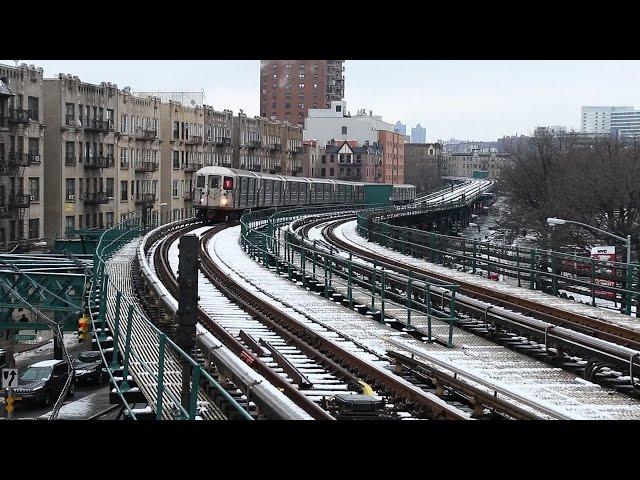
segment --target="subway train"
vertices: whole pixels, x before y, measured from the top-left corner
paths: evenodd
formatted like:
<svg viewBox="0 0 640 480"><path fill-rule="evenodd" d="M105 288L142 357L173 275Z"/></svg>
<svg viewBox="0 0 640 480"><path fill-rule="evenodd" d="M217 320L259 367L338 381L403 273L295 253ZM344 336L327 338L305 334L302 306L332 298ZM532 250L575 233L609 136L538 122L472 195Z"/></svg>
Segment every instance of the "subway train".
<svg viewBox="0 0 640 480"><path fill-rule="evenodd" d="M202 167L196 174L196 183L192 202L198 213L198 218L206 221L238 219L245 210L249 209L296 205L376 203L373 192L381 188L390 189L389 185L312 178L275 175L215 166ZM386 197L391 203L408 203L415 199L415 187L411 185L393 185L392 198Z"/></svg>

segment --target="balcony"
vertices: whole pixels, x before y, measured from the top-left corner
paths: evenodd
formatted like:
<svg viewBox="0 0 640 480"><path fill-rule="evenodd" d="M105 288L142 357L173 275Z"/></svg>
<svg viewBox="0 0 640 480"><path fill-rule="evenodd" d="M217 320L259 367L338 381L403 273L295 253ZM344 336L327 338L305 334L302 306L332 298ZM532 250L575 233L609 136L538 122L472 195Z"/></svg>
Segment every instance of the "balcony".
<svg viewBox="0 0 640 480"><path fill-rule="evenodd" d="M109 121L94 119L84 119L84 130L89 132L104 133L108 133L112 128Z"/></svg>
<svg viewBox="0 0 640 480"><path fill-rule="evenodd" d="M222 145L225 146L231 146L231 138L227 137L222 137Z"/></svg>
<svg viewBox="0 0 640 480"><path fill-rule="evenodd" d="M103 204L107 204L109 201L109 197L106 192L86 192L84 195L84 200L85 204L96 204L94 205Z"/></svg>
<svg viewBox="0 0 640 480"><path fill-rule="evenodd" d="M19 151L18 152L14 151L10 151L8 155L8 165L13 168L18 167L26 167L30 165L30 160L29 155Z"/></svg>
<svg viewBox="0 0 640 480"><path fill-rule="evenodd" d="M28 124L30 120L29 115L29 110L13 109L9 109L6 116L8 123L13 124Z"/></svg>
<svg viewBox="0 0 640 480"><path fill-rule="evenodd" d="M156 139L157 137L157 131L155 130L149 130L140 128L136 128L135 133L135 139L137 140L152 141Z"/></svg>
<svg viewBox="0 0 640 480"><path fill-rule="evenodd" d="M191 191L185 191L183 194L183 199L186 201L193 201L193 192Z"/></svg>
<svg viewBox="0 0 640 480"><path fill-rule="evenodd" d="M65 165L68 166L76 166L77 162L77 159L72 155L66 155L65 158Z"/></svg>
<svg viewBox="0 0 640 480"><path fill-rule="evenodd" d="M31 196L27 194L21 193L13 193L9 195L9 207L11 208L18 209L29 208L31 203Z"/></svg>
<svg viewBox="0 0 640 480"><path fill-rule="evenodd" d="M262 145L260 141L252 140L253 141L249 141L247 146L248 146L249 149L257 149L261 148Z"/></svg>
<svg viewBox="0 0 640 480"><path fill-rule="evenodd" d="M253 165L249 165L247 168L248 171L260 172L261 170L261 165L259 164L251 164Z"/></svg>
<svg viewBox="0 0 640 480"><path fill-rule="evenodd" d="M282 172L282 167L278 165L278 166L273 167L269 169L269 173L272 174L278 174Z"/></svg>
<svg viewBox="0 0 640 480"><path fill-rule="evenodd" d="M159 168L158 162L148 161L146 162L137 162L135 166L135 171L138 172L145 172L145 173L158 171L158 166Z"/></svg>
<svg viewBox="0 0 640 480"><path fill-rule="evenodd" d="M145 203L150 204L154 204L156 201L156 194L154 193L142 193L142 194L135 197L135 203L138 204Z"/></svg>
<svg viewBox="0 0 640 480"><path fill-rule="evenodd" d="M194 172L202 168L203 167L203 163L188 162L183 165L183 170L186 172Z"/></svg>
<svg viewBox="0 0 640 480"><path fill-rule="evenodd" d="M189 138L185 140L185 144L188 145L198 145L203 143L203 137L201 136L190 136Z"/></svg>
<svg viewBox="0 0 640 480"><path fill-rule="evenodd" d="M300 154L304 153L304 147L300 146L298 147L294 147L291 151L295 154Z"/></svg>
<svg viewBox="0 0 640 480"><path fill-rule="evenodd" d="M113 161L113 157L109 156L96 156L94 157L90 157L86 158L86 162L84 163L84 167L88 169L93 169L112 168L114 165Z"/></svg>

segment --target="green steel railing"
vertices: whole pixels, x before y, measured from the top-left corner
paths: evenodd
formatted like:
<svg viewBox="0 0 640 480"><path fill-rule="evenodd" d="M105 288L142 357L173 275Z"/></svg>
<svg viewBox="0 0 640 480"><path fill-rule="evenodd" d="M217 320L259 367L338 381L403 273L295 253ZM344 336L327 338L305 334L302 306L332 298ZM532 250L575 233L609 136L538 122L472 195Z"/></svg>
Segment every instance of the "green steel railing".
<svg viewBox="0 0 640 480"><path fill-rule="evenodd" d="M390 207L369 212L360 212L357 217L357 231L361 236L387 247L395 248L405 254L435 263L450 263L475 273L479 270L486 270L488 277L492 272L517 280L518 286L527 285L529 289L542 290L554 295L559 295L564 291L589 297L592 305L596 306L596 299L603 299L622 304L627 315L632 314L632 306L636 305L636 316L640 316L640 267L639 263L610 262L556 251L498 244L433 233L389 223L395 218L423 214L444 209L460 208L462 204L457 202L414 208L396 208Z"/></svg>
<svg viewBox="0 0 640 480"><path fill-rule="evenodd" d="M370 311L379 316L379 321L384 322L386 308L390 304L407 310L406 327L413 328L411 321L412 312L427 317L427 337L432 340L432 319L443 321L449 325L448 345L452 346L453 327L457 319L455 298L458 285L441 281L424 276L418 277L396 275L375 264L354 260L353 256L340 255L337 248L315 241L306 240L289 229L283 236L281 227L289 224L295 228L296 221L313 217L328 218L332 216L341 216L354 211L352 207L344 206L296 208L282 211L271 209L248 213L241 217L241 244L244 250L257 261L267 267L275 267L278 274L286 272L290 279L295 273L311 276L322 287L324 297L340 288L344 291L350 304L354 304L353 293L354 287L360 287L362 291L367 291L371 302ZM438 309L432 302L432 294L436 290L448 299L447 312L442 304ZM373 211L379 207L373 207L364 211Z"/></svg>
<svg viewBox="0 0 640 480"><path fill-rule="evenodd" d="M144 375L155 379L155 402L153 406L157 419L195 419L198 414L198 394L201 388L215 390L227 400L232 408L241 418L251 420L249 413L242 407L186 352L179 347L150 321L134 299L119 290L106 272L107 263L115 253L134 239L160 226L194 217L194 211L184 210L177 215L170 213L161 215L156 212L150 212L145 219L139 211L102 234L94 255L94 272L89 293L89 311L92 327L110 378L129 415L136 419L124 396L132 388L127 380L129 375L133 373L133 365ZM190 379L191 391L188 408L183 407L179 395L166 388L165 365L169 357L181 362L186 361L191 367ZM113 338L112 360L108 363L99 341L107 339L106 331L108 327ZM154 336L157 343L138 344L135 337L135 325ZM123 368L123 379L120 385L115 382L113 372ZM107 315L109 301L114 302L113 317L108 326ZM148 356L155 360L149 361Z"/></svg>

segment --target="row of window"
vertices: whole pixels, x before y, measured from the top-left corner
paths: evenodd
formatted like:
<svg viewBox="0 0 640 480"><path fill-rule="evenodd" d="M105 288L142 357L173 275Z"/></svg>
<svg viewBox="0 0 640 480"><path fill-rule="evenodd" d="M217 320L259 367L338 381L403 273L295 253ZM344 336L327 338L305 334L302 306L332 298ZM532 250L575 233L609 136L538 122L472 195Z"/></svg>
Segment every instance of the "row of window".
<svg viewBox="0 0 640 480"><path fill-rule="evenodd" d="M0 228L0 243L6 243L7 241L11 242L24 239L24 220L12 220L9 221L9 234L7 239L6 229L4 227ZM40 230L40 218L30 218L28 224L27 239L36 239L42 237Z"/></svg>
<svg viewBox="0 0 640 480"><path fill-rule="evenodd" d="M95 193L104 192L106 197L110 199L114 198L114 178L108 178L105 179L101 178L86 179L66 178L65 183L66 201L71 202L75 201L77 192L82 198L86 180L86 187L87 193ZM126 201L133 199L139 199L143 194L150 193L157 193L158 180L130 180L131 189L129 189L129 180L124 180L120 182L120 192L119 201ZM80 190L76 191L76 179ZM129 191L131 192L131 197L129 197Z"/></svg>
<svg viewBox="0 0 640 480"><path fill-rule="evenodd" d="M27 105L28 117L32 120L39 121L39 97L27 96ZM24 99L23 94L18 94L13 97L9 97L8 102L8 106L9 110L25 110Z"/></svg>
<svg viewBox="0 0 640 480"><path fill-rule="evenodd" d="M68 125L78 120L82 124L91 120L102 121L107 121L111 127L114 122L114 109L107 109L93 105L85 105L79 104L77 105L78 117L76 117L76 103L65 103L65 123Z"/></svg>
<svg viewBox="0 0 640 480"><path fill-rule="evenodd" d="M30 195L30 202L40 202L40 177L29 177L26 191L23 190L24 178L22 177L10 177L9 180L8 190L6 185L0 185L0 205L5 205L8 200L10 195L18 193Z"/></svg>
<svg viewBox="0 0 640 480"><path fill-rule="evenodd" d="M114 212L98 212L93 214L78 215L78 224L77 228L81 229L84 228L110 228L114 226ZM76 229L76 217L72 215L73 216L65 216L65 226L67 230ZM125 219L127 214L123 213L121 216L121 221ZM86 219L86 225L83 223Z"/></svg>

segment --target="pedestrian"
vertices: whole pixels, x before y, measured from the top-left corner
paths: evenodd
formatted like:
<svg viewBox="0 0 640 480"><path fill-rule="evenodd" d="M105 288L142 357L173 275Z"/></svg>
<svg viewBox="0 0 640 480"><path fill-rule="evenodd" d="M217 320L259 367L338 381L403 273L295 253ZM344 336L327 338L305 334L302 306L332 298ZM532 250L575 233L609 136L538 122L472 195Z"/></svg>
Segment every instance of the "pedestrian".
<svg viewBox="0 0 640 480"><path fill-rule="evenodd" d="M28 319L24 313L23 313L19 321L25 323L23 322L28 322Z"/></svg>

